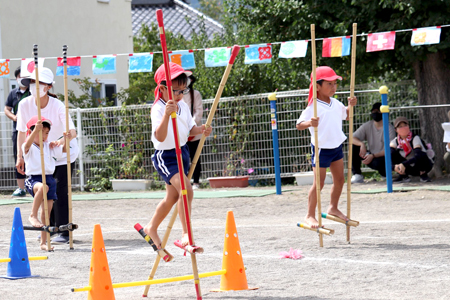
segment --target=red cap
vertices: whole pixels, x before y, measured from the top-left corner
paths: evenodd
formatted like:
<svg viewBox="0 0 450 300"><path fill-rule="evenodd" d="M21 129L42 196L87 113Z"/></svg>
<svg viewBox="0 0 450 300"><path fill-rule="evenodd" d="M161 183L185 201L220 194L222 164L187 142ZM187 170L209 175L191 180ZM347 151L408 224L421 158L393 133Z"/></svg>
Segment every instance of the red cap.
<svg viewBox="0 0 450 300"><path fill-rule="evenodd" d="M342 81L342 77L337 75L333 69L327 66L316 67L316 81L322 80L329 81L333 81L338 79ZM311 105L313 96L313 87L312 83L313 79L313 75L311 72L311 81L309 91L308 102L308 106Z"/></svg>
<svg viewBox="0 0 450 300"><path fill-rule="evenodd" d="M31 129L32 126L35 126L38 120L38 116L33 116L27 123L27 128L30 129ZM51 127L52 125L52 124L50 120L46 119L43 117L41 117L42 124L43 123L48 123Z"/></svg>
<svg viewBox="0 0 450 300"><path fill-rule="evenodd" d="M166 78L165 69L164 64L159 67L155 73L154 78L154 79L157 84L157 86L154 93L155 95L155 104L156 102L160 98L159 91L159 87L161 82L166 80ZM171 80L173 80L179 76L183 73L185 73L187 77L188 76L192 75L191 71L184 70L181 66L175 63L171 62L169 62L169 66L170 70Z"/></svg>

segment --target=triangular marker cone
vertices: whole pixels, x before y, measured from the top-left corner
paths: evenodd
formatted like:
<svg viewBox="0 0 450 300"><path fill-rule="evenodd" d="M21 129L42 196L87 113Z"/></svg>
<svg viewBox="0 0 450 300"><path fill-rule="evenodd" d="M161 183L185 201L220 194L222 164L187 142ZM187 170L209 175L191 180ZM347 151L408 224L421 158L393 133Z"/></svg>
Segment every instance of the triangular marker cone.
<svg viewBox="0 0 450 300"><path fill-rule="evenodd" d="M244 290L255 289L258 288L249 288L247 282L246 274L238 237L233 212L228 210L227 215L225 233L224 248L222 266L227 272L221 276L220 289L215 291Z"/></svg>
<svg viewBox="0 0 450 300"><path fill-rule="evenodd" d="M90 272L89 285L91 289L88 294L88 300L114 300L115 297L110 274L103 238L101 229L100 224L94 225L94 230L92 244L91 264L90 268Z"/></svg>
<svg viewBox="0 0 450 300"><path fill-rule="evenodd" d="M31 275L31 273L24 233L23 225L20 210L17 206L14 211L14 216L11 235L11 241L10 246L9 257L11 260L8 264L6 276L0 276L1 277L9 279L18 279L22 278L35 277L39 275Z"/></svg>

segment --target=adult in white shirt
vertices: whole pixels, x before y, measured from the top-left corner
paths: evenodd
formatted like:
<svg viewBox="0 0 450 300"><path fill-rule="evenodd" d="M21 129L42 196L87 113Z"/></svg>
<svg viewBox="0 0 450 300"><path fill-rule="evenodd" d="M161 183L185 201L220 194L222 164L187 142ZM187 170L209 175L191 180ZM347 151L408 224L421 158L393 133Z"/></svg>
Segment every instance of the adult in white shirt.
<svg viewBox="0 0 450 300"><path fill-rule="evenodd" d="M51 70L42 66L39 70L39 92L40 98L41 116L51 121L53 125L49 135L48 140L53 141L64 139L63 132L66 132L66 116L64 103L57 99L55 94L48 93L53 85L54 76ZM22 144L26 141L27 121L37 114L36 86L35 81L35 72L31 77L22 80L23 84L29 85L31 95L20 102L17 117L17 129L18 133L17 146L18 151L16 167L19 173L24 174L24 162L22 148ZM67 156L65 156L55 162L55 171L53 175L57 183L57 193L58 201L56 201L51 215L50 222L51 226L58 226L68 224L69 220L68 195ZM74 166L74 162L78 156L79 152L78 144L76 138L76 130L73 122L69 115L69 128L71 137L70 146L71 169L73 172ZM69 233L67 231L52 239L52 243L56 244L68 243L69 239Z"/></svg>
<svg viewBox="0 0 450 300"><path fill-rule="evenodd" d="M189 87L189 93L183 96L183 100L189 107L191 115L195 121L197 126L201 126L202 124L203 107L202 102L202 97L199 91L193 89L193 85L197 79L192 75L189 76L190 82ZM195 136L189 137L187 144L189 148L191 163L193 160L196 152L201 138L203 134L200 134ZM199 189L199 181L201 174L201 165L200 156L197 161L196 166L193 173L193 189Z"/></svg>

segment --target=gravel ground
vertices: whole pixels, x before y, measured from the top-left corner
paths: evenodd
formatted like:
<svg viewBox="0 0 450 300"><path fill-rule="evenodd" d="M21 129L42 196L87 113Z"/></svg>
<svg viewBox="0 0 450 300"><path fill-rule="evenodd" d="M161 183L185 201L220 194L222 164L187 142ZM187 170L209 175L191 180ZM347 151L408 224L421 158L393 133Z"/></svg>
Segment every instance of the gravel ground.
<svg viewBox="0 0 450 300"><path fill-rule="evenodd" d="M256 290L215 293L210 291L220 287L220 277L201 278L200 285L203 299L450 299L450 192L420 190L405 192L370 194L352 194L352 218L360 221L360 226L351 230L351 244L346 243L345 225L324 220L325 227L336 229L334 236L324 236L324 247L320 248L317 233L296 227L306 213L307 192L309 187L287 186L284 194L261 197L199 199L194 202L192 221L196 244L205 247L205 253L197 256L199 273L221 270L226 214L229 209L234 212L249 287L260 287ZM36 232L25 232L29 256L49 255L48 261L30 261L31 273L40 277L17 280L0 279L0 299L87 299L87 292L72 293L70 288L88 286L93 224L101 224L112 281L116 283L147 280L156 255L133 228L135 223L147 224L159 200L123 200L83 201L73 202L74 221L81 227L74 233L74 250L69 250L69 245L56 245L54 252L47 253L40 250ZM189 256L183 257L183 252L171 243L181 237L181 227L177 219L167 248L176 258L170 263L160 262L155 279L193 274ZM150 299L195 299L196 295L192 280L151 286L149 294ZM32 206L28 204L0 206L0 258L8 258L13 211L16 206L20 207L24 223ZM115 299L141 299L145 287L115 288ZM304 259L280 259L279 253L291 248L303 250ZM352 185L353 190L366 190L384 187L383 183L372 182ZM321 195L324 211L329 200L330 185L326 185ZM347 195L344 190L339 207L345 211ZM434 185L449 185L449 178L430 183ZM168 217L159 229L162 236L168 222ZM6 274L7 263L2 263L0 274ZM420 185L416 181L402 186Z"/></svg>

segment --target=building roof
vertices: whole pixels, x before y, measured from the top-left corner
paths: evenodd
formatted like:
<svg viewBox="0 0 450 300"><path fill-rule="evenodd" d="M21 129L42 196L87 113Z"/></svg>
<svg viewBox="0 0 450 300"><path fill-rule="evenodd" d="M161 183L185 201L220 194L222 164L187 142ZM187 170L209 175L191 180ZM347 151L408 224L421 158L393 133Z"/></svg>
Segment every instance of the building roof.
<svg viewBox="0 0 450 300"><path fill-rule="evenodd" d="M134 36L138 35L143 23L151 27L151 23L157 24L156 15L156 10L161 9L163 10L165 29L175 34L180 34L187 39L190 40L193 32L200 33L200 25L203 18L207 36L211 39L214 33L222 33L223 27L221 24L191 7L183 1L177 0L132 0L132 28ZM190 26L186 20L188 17L191 24Z"/></svg>

